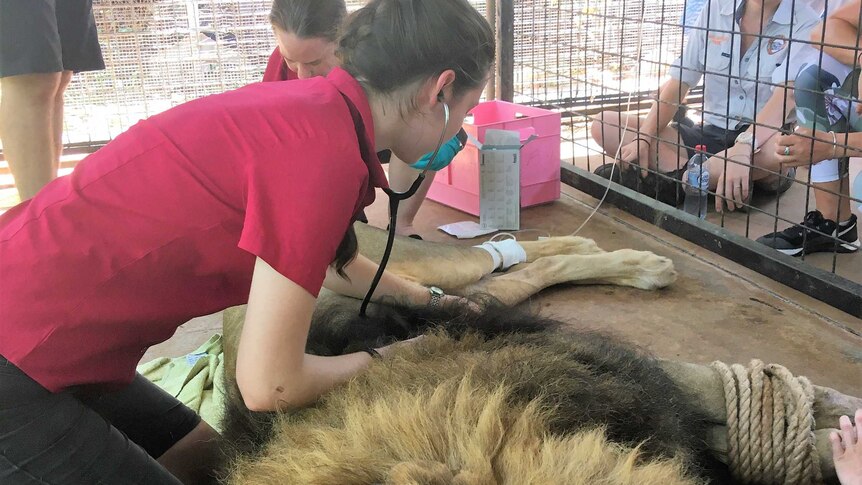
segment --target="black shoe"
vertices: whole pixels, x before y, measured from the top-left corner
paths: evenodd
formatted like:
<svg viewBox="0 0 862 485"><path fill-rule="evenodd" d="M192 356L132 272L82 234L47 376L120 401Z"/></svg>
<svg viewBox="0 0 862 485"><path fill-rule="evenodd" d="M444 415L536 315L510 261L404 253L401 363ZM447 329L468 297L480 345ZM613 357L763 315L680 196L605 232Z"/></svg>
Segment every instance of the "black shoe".
<svg viewBox="0 0 862 485"><path fill-rule="evenodd" d="M662 174L651 172L644 178L640 178L640 170L635 167L627 167L624 171L619 164L607 163L595 169L593 173L610 180L612 167L613 169L613 181L649 197L654 198L660 202L676 207L684 201L685 195L680 181L685 168L679 170Z"/></svg>
<svg viewBox="0 0 862 485"><path fill-rule="evenodd" d="M829 252L850 253L858 251L860 247L857 230L857 218L853 214L847 224L839 225L834 221L826 219L818 210L807 213L803 222L799 225L795 225L782 231L760 237L757 241L788 255L795 256L817 252Z"/></svg>
<svg viewBox="0 0 862 485"><path fill-rule="evenodd" d="M621 178L620 177L621 168L614 163L607 163L602 165L595 169L593 173L603 178L608 179L616 183L620 183Z"/></svg>

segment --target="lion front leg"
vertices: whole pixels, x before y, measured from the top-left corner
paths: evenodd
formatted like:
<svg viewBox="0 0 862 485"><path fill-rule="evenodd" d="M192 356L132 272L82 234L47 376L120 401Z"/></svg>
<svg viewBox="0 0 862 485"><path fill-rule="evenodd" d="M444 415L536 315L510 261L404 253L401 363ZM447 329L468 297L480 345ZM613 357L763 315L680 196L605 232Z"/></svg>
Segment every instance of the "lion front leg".
<svg viewBox="0 0 862 485"><path fill-rule="evenodd" d="M452 293L464 293L464 289L496 271L494 261L487 251L479 248L417 240L400 236L396 236L388 268L392 272L412 281L425 285L439 286ZM593 240L574 236L563 236L534 241L524 241L518 242L526 254L526 263L531 263L545 257L559 255L588 255L605 253ZM358 223L354 225L359 243L360 252L373 261L380 261L385 245L387 235L386 231L364 224ZM517 265L513 268L517 270L523 269L523 265Z"/></svg>
<svg viewBox="0 0 862 485"><path fill-rule="evenodd" d="M587 255L604 253L605 251L598 247L594 240L576 236L564 236L560 237L553 237L536 241L524 241L520 242L527 255L527 262L531 263L542 257L561 255Z"/></svg>
<svg viewBox="0 0 862 485"><path fill-rule="evenodd" d="M464 289L462 293L467 296L482 294L487 294L499 300L506 305L514 305L522 302L544 289L558 284L589 283L625 285L649 290L663 287L675 282L676 274L671 260L648 252L628 250L620 250L615 252L584 255L559 255L540 258L523 269L483 280Z"/></svg>

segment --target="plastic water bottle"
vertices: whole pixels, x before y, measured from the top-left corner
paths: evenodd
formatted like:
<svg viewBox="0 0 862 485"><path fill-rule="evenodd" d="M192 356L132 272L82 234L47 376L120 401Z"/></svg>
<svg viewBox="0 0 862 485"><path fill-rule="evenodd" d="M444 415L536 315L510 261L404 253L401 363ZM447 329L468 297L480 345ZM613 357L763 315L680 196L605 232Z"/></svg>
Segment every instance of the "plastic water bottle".
<svg viewBox="0 0 862 485"><path fill-rule="evenodd" d="M688 176L687 183L684 188L685 192L684 211L705 220L707 212L709 181L709 173L704 165L708 158L705 145L698 145L696 148L696 153L689 161L687 166L688 172Z"/></svg>

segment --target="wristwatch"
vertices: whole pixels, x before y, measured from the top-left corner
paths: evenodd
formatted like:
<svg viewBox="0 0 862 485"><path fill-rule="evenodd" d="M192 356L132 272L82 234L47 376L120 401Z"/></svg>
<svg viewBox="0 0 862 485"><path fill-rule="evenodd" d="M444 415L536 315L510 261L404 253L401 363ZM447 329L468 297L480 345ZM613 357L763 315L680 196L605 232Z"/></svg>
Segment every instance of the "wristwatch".
<svg viewBox="0 0 862 485"><path fill-rule="evenodd" d="M747 131L744 132L740 133L737 137L735 141L736 144L742 143L743 144L747 144L753 147L755 154L758 150L758 148L753 133Z"/></svg>
<svg viewBox="0 0 862 485"><path fill-rule="evenodd" d="M441 288L434 286L428 288L431 295L431 298L428 305L431 307L436 307L440 306L441 300L445 294Z"/></svg>

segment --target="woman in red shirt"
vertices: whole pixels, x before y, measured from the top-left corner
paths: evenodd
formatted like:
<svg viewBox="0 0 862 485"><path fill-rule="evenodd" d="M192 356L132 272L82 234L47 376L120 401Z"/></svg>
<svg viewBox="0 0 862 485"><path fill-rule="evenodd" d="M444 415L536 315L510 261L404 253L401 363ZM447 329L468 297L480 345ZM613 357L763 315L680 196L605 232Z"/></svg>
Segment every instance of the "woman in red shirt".
<svg viewBox="0 0 862 485"><path fill-rule="evenodd" d="M349 18L339 43L341 66L323 77L280 83L262 83L193 101L144 120L80 163L71 175L54 180L35 197L0 216L0 482L69 484L114 483L195 483L211 472L218 457L217 434L184 406L135 374L135 365L149 346L167 339L188 319L247 302L248 310L238 349L236 378L246 404L252 410L273 410L306 405L366 367L372 357L365 352L335 357L306 356L304 347L316 298L322 285L341 294L363 297L377 266L357 253L351 220L374 199L375 188L387 185L377 153L387 149L403 159L416 159L435 148L441 135L453 137L467 112L478 102L493 60L494 40L489 25L465 0L374 0ZM427 289L386 274L376 294L425 305L432 299ZM444 104L452 111L445 124Z"/></svg>
<svg viewBox="0 0 862 485"><path fill-rule="evenodd" d="M277 45L270 57L263 78L265 82L307 78L326 75L332 68L338 65L338 59L335 54L339 29L347 13L345 2L341 0L274 0L270 17ZM457 137L453 137L442 147L424 180L415 194L401 204L396 223L396 233L420 239L413 226L414 219L432 184L436 171L446 167L463 146ZM429 162L427 153L423 158L412 164L392 156L389 168L389 182L392 189L400 192L407 189Z"/></svg>
<svg viewBox="0 0 862 485"><path fill-rule="evenodd" d="M339 63L336 53L339 30L347 14L345 0L274 0L270 15L270 19L276 39L277 45L270 57L263 79L264 82L298 79L304 79L316 76L324 76Z"/></svg>

